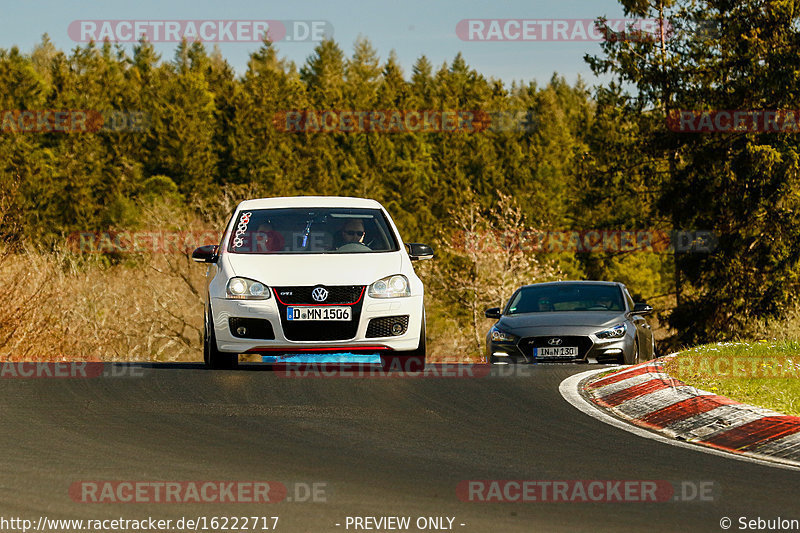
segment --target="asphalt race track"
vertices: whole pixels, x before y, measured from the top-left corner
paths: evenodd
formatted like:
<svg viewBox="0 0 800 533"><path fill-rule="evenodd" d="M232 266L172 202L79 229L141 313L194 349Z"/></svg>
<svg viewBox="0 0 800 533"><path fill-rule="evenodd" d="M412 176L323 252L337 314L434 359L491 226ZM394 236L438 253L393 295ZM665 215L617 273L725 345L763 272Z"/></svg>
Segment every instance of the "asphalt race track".
<svg viewBox="0 0 800 533"><path fill-rule="evenodd" d="M565 377L587 370L586 366L537 366L517 377L353 379L287 378L257 367L231 371L208 371L198 364L114 365L111 370L136 376L77 379L1 379L0 498L3 516L66 518L172 518L184 516L280 516L277 531L357 531L345 526L347 516L410 516L413 524L417 517L455 517L452 530L465 532L560 531L721 531L720 518L730 516L737 531L739 517L800 519L800 472L748 463L655 442L605 424L576 410L559 395L558 386ZM78 503L69 496L70 485L83 480L174 481L195 480L269 480L287 485L323 483L326 501L259 504ZM455 489L462 480L666 480L678 486L681 482L714 482L712 501L489 503L460 501Z"/></svg>

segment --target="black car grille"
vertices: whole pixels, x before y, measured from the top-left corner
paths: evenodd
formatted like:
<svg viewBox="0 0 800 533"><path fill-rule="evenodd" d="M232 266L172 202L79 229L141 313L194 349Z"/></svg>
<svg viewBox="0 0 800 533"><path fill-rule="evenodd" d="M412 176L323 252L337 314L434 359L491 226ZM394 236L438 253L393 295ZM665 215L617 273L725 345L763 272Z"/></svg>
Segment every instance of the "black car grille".
<svg viewBox="0 0 800 533"><path fill-rule="evenodd" d="M282 322L285 337L289 340L296 341L321 341L348 340L354 338L357 332L358 318L354 313L354 319L350 322L316 321L296 322L287 323L282 317Z"/></svg>
<svg viewBox="0 0 800 533"><path fill-rule="evenodd" d="M401 316L393 316L374 318L370 320L367 329L366 336L368 338L399 336L407 332L409 320L409 315L403 315ZM401 325L401 330L395 334L392 330L392 327L397 324Z"/></svg>
<svg viewBox="0 0 800 533"><path fill-rule="evenodd" d="M564 336L552 335L550 336L542 336L522 338L518 344L521 351L529 358L533 358L533 348L538 347L556 347L548 343L551 339L558 338L562 341L557 347L571 347L578 346L578 356L574 359L581 359L585 357L594 344L588 336ZM537 357L536 360L540 361L549 359L554 360L564 360L570 358L558 357Z"/></svg>
<svg viewBox="0 0 800 533"><path fill-rule="evenodd" d="M313 286L305 286L273 287L278 301L288 305L330 305L353 304L361 299L365 286L360 285L354 286L332 286L317 285ZM328 291L328 295L327 299L321 302L317 301L312 298L312 291L317 287L322 287Z"/></svg>
<svg viewBox="0 0 800 533"><path fill-rule="evenodd" d="M312 289L319 286L315 286L274 288L280 315L281 324L285 338L294 341L320 341L349 340L356 336L362 308L364 286L324 286L329 292L329 297L323 302L315 302L311 296ZM352 309L352 319L348 321L287 321L287 308L296 305L306 305L321 306L346 304Z"/></svg>

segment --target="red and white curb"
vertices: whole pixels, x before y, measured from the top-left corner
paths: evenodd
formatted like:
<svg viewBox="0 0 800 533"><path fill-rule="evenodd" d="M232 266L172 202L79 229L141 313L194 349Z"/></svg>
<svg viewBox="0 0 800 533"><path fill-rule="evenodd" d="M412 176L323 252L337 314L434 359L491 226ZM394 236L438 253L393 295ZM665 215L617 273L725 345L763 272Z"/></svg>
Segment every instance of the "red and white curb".
<svg viewBox="0 0 800 533"><path fill-rule="evenodd" d="M641 428L657 432L671 438L750 458L800 467L800 417L784 415L771 410L740 403L725 397L688 386L663 372L663 363L666 357L630 367L598 379L584 378L578 385L583 396L597 407Z"/></svg>

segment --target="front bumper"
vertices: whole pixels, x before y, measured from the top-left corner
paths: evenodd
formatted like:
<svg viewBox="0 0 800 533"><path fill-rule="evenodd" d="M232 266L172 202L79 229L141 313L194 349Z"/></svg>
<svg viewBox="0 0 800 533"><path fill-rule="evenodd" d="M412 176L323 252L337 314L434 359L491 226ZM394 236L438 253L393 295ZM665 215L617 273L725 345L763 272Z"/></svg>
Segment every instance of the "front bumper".
<svg viewBox="0 0 800 533"><path fill-rule="evenodd" d="M562 330L547 332L537 332L533 335L522 337L513 342L497 342L487 338L486 361L501 363L539 363L543 362L572 363L614 363L632 361L635 352L634 339L629 335L616 339L601 339L592 334L577 334L573 332L568 334ZM548 341L553 338L559 338L563 340L560 346L575 346L579 349L577 357L542 357L535 354L535 348L548 347Z"/></svg>
<svg viewBox="0 0 800 533"><path fill-rule="evenodd" d="M323 340L292 340L284 329L286 305L281 304L274 296L266 300L234 300L214 297L210 301L212 321L219 351L231 353L298 353L311 352L330 353L338 350L356 353L371 353L389 351L412 351L418 347L423 317L423 295L388 299L374 299L364 294L357 311L353 305L353 320L358 324L341 324L340 328L353 328L347 330L341 329L348 338L331 340L324 337L336 337L337 322L330 322L323 326L326 330L319 335ZM231 325L231 319L251 319L266 321L270 326L260 331L268 333L260 336L269 338L248 338L235 335ZM391 326L394 320L376 322L369 328L371 320L385 317L408 317L405 332L399 335L391 335L391 328L379 327L385 323ZM292 334L296 339L299 333L302 337L302 323L293 324ZM309 323L308 337L315 338L313 329L319 322ZM395 322L404 322L399 318Z"/></svg>

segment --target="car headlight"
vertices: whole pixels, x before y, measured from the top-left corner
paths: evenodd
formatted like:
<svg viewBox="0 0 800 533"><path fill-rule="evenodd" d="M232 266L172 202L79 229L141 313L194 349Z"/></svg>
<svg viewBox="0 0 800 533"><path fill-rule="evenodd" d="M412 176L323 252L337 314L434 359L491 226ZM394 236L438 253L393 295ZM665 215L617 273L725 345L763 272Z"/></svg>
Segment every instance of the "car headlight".
<svg viewBox="0 0 800 533"><path fill-rule="evenodd" d="M516 342L519 337L515 335L500 330L493 326L490 331L491 340L495 342Z"/></svg>
<svg viewBox="0 0 800 533"><path fill-rule="evenodd" d="M403 275L393 275L378 280L371 284L368 291L369 296L375 298L389 298L410 296L410 286L407 278Z"/></svg>
<svg viewBox="0 0 800 533"><path fill-rule="evenodd" d="M226 298L233 299L264 300L270 297L269 288L260 282L246 278L240 277L233 277L228 281L226 289Z"/></svg>
<svg viewBox="0 0 800 533"><path fill-rule="evenodd" d="M602 339L607 339L620 338L624 336L627 330L627 325L623 323L614 326L611 328L597 333L596 336Z"/></svg>

